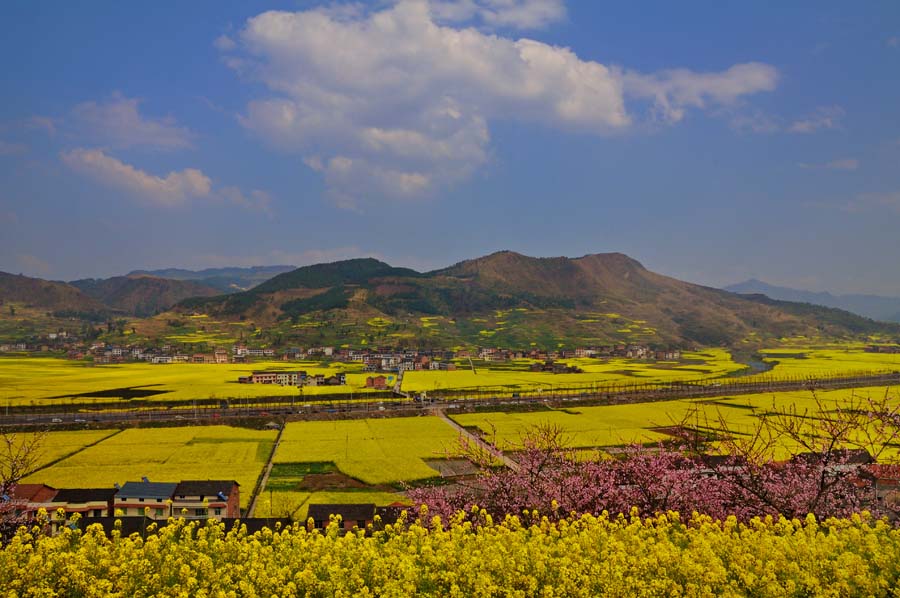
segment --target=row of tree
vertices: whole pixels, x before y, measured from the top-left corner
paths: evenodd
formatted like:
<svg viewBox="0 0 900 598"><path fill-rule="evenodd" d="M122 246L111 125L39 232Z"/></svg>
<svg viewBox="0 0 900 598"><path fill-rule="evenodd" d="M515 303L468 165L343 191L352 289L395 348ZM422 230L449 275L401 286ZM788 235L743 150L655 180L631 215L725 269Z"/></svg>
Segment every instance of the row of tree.
<svg viewBox="0 0 900 598"><path fill-rule="evenodd" d="M672 426L676 439L653 447L632 444L613 456L584 461L583 452L573 449L563 430L550 424L531 429L515 448L516 469L498 467L494 454L475 443L462 442L462 453L482 467L477 479L450 486L434 486L410 490L414 502L427 504L430 512L445 518L476 505L495 516L536 511L545 516L564 517L574 513L629 513L635 506L643 516L672 510L684 513L699 512L719 519L733 515L744 521L756 516L779 515L801 518L811 513L819 517L843 517L864 509L895 519L900 512L897 496L888 494L886 501L876 499L876 476L900 472L900 465L884 467L900 436L900 402L889 393L875 399L855 397L843 404L829 404L816 398L816 408L801 412L793 406L761 414L757 426L739 431L721 417L711 420L696 411Z"/></svg>

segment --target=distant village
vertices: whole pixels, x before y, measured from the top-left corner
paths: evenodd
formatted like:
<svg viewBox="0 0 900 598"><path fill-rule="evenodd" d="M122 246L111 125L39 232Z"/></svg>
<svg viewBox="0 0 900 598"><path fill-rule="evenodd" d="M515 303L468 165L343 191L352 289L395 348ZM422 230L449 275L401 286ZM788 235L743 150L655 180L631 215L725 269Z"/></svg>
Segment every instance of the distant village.
<svg viewBox="0 0 900 598"><path fill-rule="evenodd" d="M455 370L457 366L454 360L469 359L492 362L505 362L515 360L533 360L532 370L559 373L576 372L577 368L557 362L562 360L584 358L622 358L642 360L676 361L681 359L681 351L677 349L655 349L646 345L624 344L552 350L533 349L521 350L493 347L452 351L440 350L377 348L350 349L327 346L305 348L291 347L281 349L253 347L245 343L236 343L228 347L218 347L202 352L191 352L187 344L170 343L153 346L112 344L102 341L84 342L76 336L61 332L47 335L36 342L0 343L0 353L60 353L73 360L89 360L97 364L114 364L130 362L143 362L157 364L189 363L194 364L237 364L279 360L287 362L325 360L335 362L362 363L364 372L401 372L413 370ZM310 384L342 384L342 381L310 377L303 382ZM285 381L271 381L261 375L257 378L249 377L240 381L250 383L281 383Z"/></svg>

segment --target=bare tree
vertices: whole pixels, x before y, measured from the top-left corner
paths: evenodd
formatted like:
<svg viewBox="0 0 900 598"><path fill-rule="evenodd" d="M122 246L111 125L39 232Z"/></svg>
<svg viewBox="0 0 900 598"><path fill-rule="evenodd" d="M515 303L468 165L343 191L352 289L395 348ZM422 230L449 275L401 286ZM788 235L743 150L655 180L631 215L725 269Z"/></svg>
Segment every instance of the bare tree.
<svg viewBox="0 0 900 598"><path fill-rule="evenodd" d="M15 489L22 479L35 469L41 456L41 448L47 433L44 431L40 432L17 433L11 432L0 432L0 538L10 529L15 527L19 522L22 504L15 497Z"/></svg>

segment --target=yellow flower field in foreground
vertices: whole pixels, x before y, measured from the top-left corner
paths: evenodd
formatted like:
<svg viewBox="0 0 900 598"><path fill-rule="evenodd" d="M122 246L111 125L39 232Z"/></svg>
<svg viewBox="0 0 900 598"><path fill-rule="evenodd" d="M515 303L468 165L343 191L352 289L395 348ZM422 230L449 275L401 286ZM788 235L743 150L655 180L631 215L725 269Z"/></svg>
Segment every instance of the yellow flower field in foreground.
<svg viewBox="0 0 900 598"><path fill-rule="evenodd" d="M84 533L67 529L55 538L35 538L25 529L0 552L0 593L11 596L407 596L761 596L895 596L900 567L900 530L859 515L849 520L753 520L747 525L696 516L683 523L675 512L647 519L587 517L555 523L529 515L530 526L514 516L495 524L485 515L479 528L467 523L429 529L415 523L366 536L362 532L339 536L335 525L324 535L299 526L279 531L264 530L252 535L211 522L190 533L195 524L179 520L143 541L137 536L107 538L96 525Z"/></svg>

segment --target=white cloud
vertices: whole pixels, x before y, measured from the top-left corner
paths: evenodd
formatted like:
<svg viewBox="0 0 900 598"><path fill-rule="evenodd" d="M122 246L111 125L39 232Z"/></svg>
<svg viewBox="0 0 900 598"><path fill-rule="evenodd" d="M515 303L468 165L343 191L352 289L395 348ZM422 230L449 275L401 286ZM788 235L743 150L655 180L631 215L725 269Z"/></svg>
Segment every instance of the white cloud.
<svg viewBox="0 0 900 598"><path fill-rule="evenodd" d="M108 155L99 149L76 148L62 153L60 158L71 169L108 187L121 190L152 205L167 207L184 206L189 200L198 199L227 204L271 215L271 197L267 192L257 189L245 192L234 186L215 187L211 178L198 169L190 168L171 172L164 176L153 175Z"/></svg>
<svg viewBox="0 0 900 598"><path fill-rule="evenodd" d="M212 180L199 170L191 168L171 172L162 177L147 173L108 155L97 149L78 148L61 153L62 161L72 169L93 179L107 186L125 191L156 205L167 206L175 206L185 203L188 199L209 196L212 189Z"/></svg>
<svg viewBox="0 0 900 598"><path fill-rule="evenodd" d="M430 0L429 4L432 14L436 21L444 23L457 23L471 21L478 21L489 27L502 27L520 29L537 29L565 19L567 14L564 0Z"/></svg>
<svg viewBox="0 0 900 598"><path fill-rule="evenodd" d="M194 133L187 128L179 126L173 117L153 118L141 115L139 109L140 99L128 98L116 93L107 102L98 102L90 101L79 104L72 109L72 116L77 132L97 142L120 148L140 146L168 149L190 148Z"/></svg>
<svg viewBox="0 0 900 598"><path fill-rule="evenodd" d="M845 171L850 171L857 170L859 166L859 160L852 158L842 158L823 163L800 163L799 166L806 169L821 169Z"/></svg>
<svg viewBox="0 0 900 598"><path fill-rule="evenodd" d="M629 129L634 119L626 107L626 97L651 105L668 122L680 121L686 110L732 105L745 95L773 89L778 78L774 68L760 63L737 64L719 73L696 73L683 68L646 75L579 58L572 50L527 39L514 40L470 28L458 29L446 23L475 18L488 20L487 14L525 15L562 3L503 0L431 3L424 0L404 0L382 10L368 11L356 4L342 10L322 9L298 12L267 12L250 19L237 38L243 55L230 57L228 64L246 77L262 82L273 93L251 102L240 122L273 145L299 153L307 164L324 174L333 199L340 205L351 208L379 197L401 198L420 197L468 177L489 160L490 120L511 119L590 134L608 134Z"/></svg>
<svg viewBox="0 0 900 598"><path fill-rule="evenodd" d="M654 103L654 110L657 116L668 122L679 122L684 116L687 108L704 108L710 105L732 105L742 96L764 91L771 91L775 89L778 77L777 70L772 66L760 63L746 63L733 66L723 72L713 73L699 73L685 69L672 69L649 75L626 71L624 78L626 92L633 97L652 99Z"/></svg>
<svg viewBox="0 0 900 598"><path fill-rule="evenodd" d="M814 132L821 129L833 129L840 126L840 121L845 113L844 109L839 106L819 107L813 114L808 117L793 122L788 128L789 132L806 134Z"/></svg>
<svg viewBox="0 0 900 598"><path fill-rule="evenodd" d="M28 151L28 147L25 144L13 143L0 140L0 156L7 156L24 154Z"/></svg>

